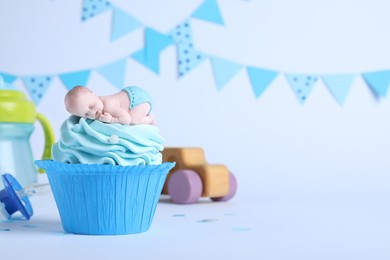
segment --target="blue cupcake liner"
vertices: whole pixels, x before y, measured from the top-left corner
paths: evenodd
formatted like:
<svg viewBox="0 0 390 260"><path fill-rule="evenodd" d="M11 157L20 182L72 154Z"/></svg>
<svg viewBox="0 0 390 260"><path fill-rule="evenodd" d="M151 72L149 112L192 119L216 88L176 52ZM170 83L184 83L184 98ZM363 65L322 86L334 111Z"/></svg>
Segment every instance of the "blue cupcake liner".
<svg viewBox="0 0 390 260"><path fill-rule="evenodd" d="M176 163L165 163L158 165L128 166L93 164L69 164L47 160L35 161L37 166L44 169L47 174L59 212L62 224L65 231L70 233L96 235L107 235L130 234L145 232L150 228L161 192L169 170L174 167Z"/></svg>

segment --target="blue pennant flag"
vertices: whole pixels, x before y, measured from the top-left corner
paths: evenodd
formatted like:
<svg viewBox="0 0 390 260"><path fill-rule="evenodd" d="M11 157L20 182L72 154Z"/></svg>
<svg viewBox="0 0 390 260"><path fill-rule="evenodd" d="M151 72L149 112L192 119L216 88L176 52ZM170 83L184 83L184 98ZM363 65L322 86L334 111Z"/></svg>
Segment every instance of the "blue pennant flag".
<svg viewBox="0 0 390 260"><path fill-rule="evenodd" d="M159 54L155 55L155 57L150 56L147 60L146 55L146 50L144 49L142 49L132 54L131 57L136 60L143 65L151 70L158 75L159 73Z"/></svg>
<svg viewBox="0 0 390 260"><path fill-rule="evenodd" d="M38 105L45 94L46 93L49 86L52 81L52 76L33 76L29 77L23 77L23 80L26 87L30 96L34 103Z"/></svg>
<svg viewBox="0 0 390 260"><path fill-rule="evenodd" d="M178 54L178 71L179 77L184 76L197 66L204 61L207 56L198 50L194 49L192 38L192 32L191 27L189 21L187 21L177 26L172 30L171 35L175 42L177 46Z"/></svg>
<svg viewBox="0 0 390 260"><path fill-rule="evenodd" d="M253 90L255 94L256 98L260 97L262 94L266 89L272 82L276 77L279 73L275 71L258 68L252 67L247 67L247 70L248 74L251 84Z"/></svg>
<svg viewBox="0 0 390 260"><path fill-rule="evenodd" d="M12 84L8 83L5 82L2 76L0 76L0 89L3 90L16 90L16 89Z"/></svg>
<svg viewBox="0 0 390 260"><path fill-rule="evenodd" d="M111 40L115 40L142 26L142 24L137 20L120 9L118 8L114 8L113 15L113 19L111 33Z"/></svg>
<svg viewBox="0 0 390 260"><path fill-rule="evenodd" d="M146 28L145 31L145 54L147 59L148 59L157 55L155 54L160 54L160 52L170 45L173 44L173 40L169 35L163 34L155 30L150 28Z"/></svg>
<svg viewBox="0 0 390 260"><path fill-rule="evenodd" d="M220 25L224 25L224 22L220 11L216 0L205 0L192 15L192 17L204 20L215 23Z"/></svg>
<svg viewBox="0 0 390 260"><path fill-rule="evenodd" d="M168 35L162 34L157 31L150 28L145 28L145 47L142 49L132 54L131 57L139 62L157 74L159 74L160 56L160 52L167 47L173 43L173 39Z"/></svg>
<svg viewBox="0 0 390 260"><path fill-rule="evenodd" d="M390 70L383 70L385 71L380 71L365 73L361 74L367 83L377 96L382 97L386 97L389 86L390 80Z"/></svg>
<svg viewBox="0 0 390 260"><path fill-rule="evenodd" d="M69 73L67 73L59 75L60 78L68 90L71 90L73 87L78 86L86 86L89 79L90 73L92 71L88 70L83 70L85 71L80 71Z"/></svg>
<svg viewBox="0 0 390 260"><path fill-rule="evenodd" d="M15 81L17 77L13 75L6 73L0 72L0 77L2 77L5 83L7 83L11 84Z"/></svg>
<svg viewBox="0 0 390 260"><path fill-rule="evenodd" d="M338 75L334 74L336 75L328 75L322 76L323 81L339 104L342 105L345 101L350 90L353 82L355 78L355 74L342 74Z"/></svg>
<svg viewBox="0 0 390 260"><path fill-rule="evenodd" d="M121 60L108 64L97 69L95 70L98 72L114 85L119 88L121 89L125 86L124 85L126 70L127 60L125 59L121 59Z"/></svg>
<svg viewBox="0 0 390 260"><path fill-rule="evenodd" d="M294 74L287 74L286 76L294 92L294 93L298 99L302 104L307 100L307 98L318 80L317 76L310 75Z"/></svg>
<svg viewBox="0 0 390 260"><path fill-rule="evenodd" d="M81 19L82 21L86 21L108 10L112 9L112 6L109 0L100 0L99 1L95 0L83 0L82 15Z"/></svg>
<svg viewBox="0 0 390 260"><path fill-rule="evenodd" d="M211 57L211 61L217 86L218 90L221 90L237 73L241 70L243 66L226 60L221 58Z"/></svg>

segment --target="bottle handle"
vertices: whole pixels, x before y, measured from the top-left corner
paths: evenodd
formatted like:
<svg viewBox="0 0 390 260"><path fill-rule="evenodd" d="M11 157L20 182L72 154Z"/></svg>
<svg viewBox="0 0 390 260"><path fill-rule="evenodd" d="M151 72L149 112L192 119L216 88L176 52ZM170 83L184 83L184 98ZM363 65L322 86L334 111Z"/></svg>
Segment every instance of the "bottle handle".
<svg viewBox="0 0 390 260"><path fill-rule="evenodd" d="M51 151L52 146L54 143L55 139L53 131L51 127L50 123L46 117L39 113L37 113L37 119L40 123L42 126L44 133L45 139L44 152L43 150L42 160L49 160L52 158ZM39 171L40 173L44 173L44 170L40 168Z"/></svg>

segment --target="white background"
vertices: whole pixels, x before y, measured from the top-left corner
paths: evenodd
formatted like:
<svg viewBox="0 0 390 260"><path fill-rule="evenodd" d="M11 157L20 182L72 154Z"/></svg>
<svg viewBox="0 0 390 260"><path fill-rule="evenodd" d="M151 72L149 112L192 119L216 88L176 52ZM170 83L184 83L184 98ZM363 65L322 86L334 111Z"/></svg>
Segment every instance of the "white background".
<svg viewBox="0 0 390 260"><path fill-rule="evenodd" d="M271 69L282 72L259 99L255 97L244 69L219 92L216 87L210 61L204 62L185 77L178 80L176 70L176 50L172 45L161 53L160 75L156 75L132 59L128 59L125 85L139 85L149 91L154 100L154 115L168 146L199 146L204 148L209 163L225 163L238 179L239 191L231 202L216 207L212 210L233 211L240 215L235 220L251 230L240 234L243 239L230 239L224 232L225 241L218 244L218 235L202 237L205 248L211 243L220 251L228 244L225 259L242 254L247 259L340 259L389 259L389 192L390 102L388 98L378 100L358 74L390 68L389 4L386 0L332 1L260 1L218 0L225 23L225 27L191 18L195 48L210 55L225 58L245 65ZM26 1L18 0L0 0L0 71L22 76L56 74L96 68L127 56L143 47L143 31L139 29L114 42L110 42L111 11L86 22L80 22L81 1L49 0ZM113 2L148 26L165 33L188 17L202 1L154 0ZM331 73L356 73L356 79L345 103L342 107L335 101L322 82L318 82L305 104L300 105L282 73L326 74ZM63 106L63 98L67 90L57 77L37 109L51 120L58 139L60 125L68 115ZM119 91L97 73L92 73L88 86L101 96ZM38 124L31 141L37 159L42 151L42 133ZM199 214L210 212L210 203L184 208ZM245 248L251 238L268 245L260 250ZM185 231L163 243L170 244L180 241ZM15 84L18 89L25 91L22 81L18 80ZM208 259L210 251L205 249L199 256ZM151 240L158 231L147 233ZM197 229L188 223L190 233ZM94 241L85 238L85 243ZM213 230L204 229L205 234Z"/></svg>

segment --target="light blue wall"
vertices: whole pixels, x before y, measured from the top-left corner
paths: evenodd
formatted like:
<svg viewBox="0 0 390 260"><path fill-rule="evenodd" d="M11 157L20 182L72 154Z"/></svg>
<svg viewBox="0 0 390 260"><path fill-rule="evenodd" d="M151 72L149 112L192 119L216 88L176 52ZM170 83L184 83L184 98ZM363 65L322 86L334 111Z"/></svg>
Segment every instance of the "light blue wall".
<svg viewBox="0 0 390 260"><path fill-rule="evenodd" d="M256 199L351 199L368 199L377 200L388 196L390 162L388 158L390 147L389 129L390 103L388 98L378 101L361 78L357 76L344 107L338 105L322 82L318 83L305 105L299 104L282 73L259 99L255 98L246 73L242 70L221 92L216 89L210 62L205 62L188 75L179 80L176 76L176 52L172 46L161 53L161 75L157 76L133 60L128 60L126 84L140 85L149 91L155 100L155 116L168 146L200 146L204 148L209 162L226 164L238 177L240 192L236 198L247 199L257 193ZM219 4L225 21L224 27L192 19L194 41L197 48L211 55L223 57L242 64L272 69L282 72L323 74L330 73L357 73L390 68L389 2L384 0L348 1L298 1L220 0ZM135 52L143 46L142 30L135 31L115 42L110 42L111 13L107 12L85 23L80 23L81 1L42 0L38 1L16 0L10 1L0 0L0 70L20 75L55 74L101 66ZM201 1L157 1L113 1L150 27L166 32L189 16ZM50 119L58 137L60 124L68 116L62 103L66 91L61 82L56 78L38 109ZM109 94L118 90L97 74L93 74L88 86L101 95ZM42 135L38 126L32 140L36 157L41 151ZM24 91L22 81L16 81L15 86Z"/></svg>

